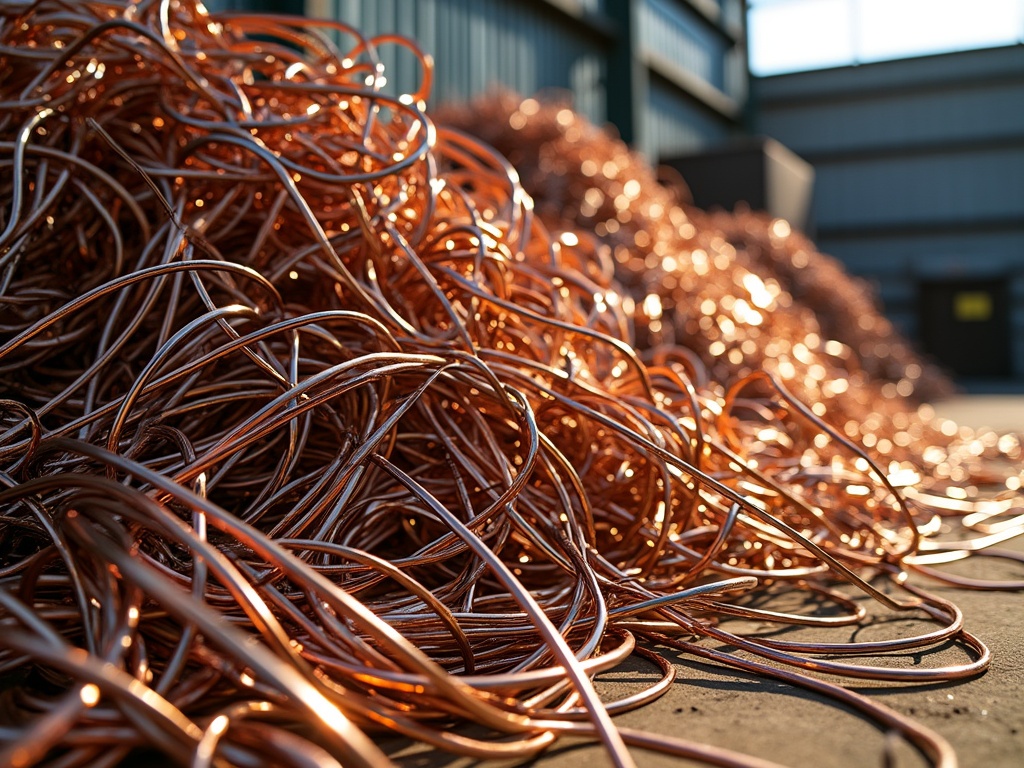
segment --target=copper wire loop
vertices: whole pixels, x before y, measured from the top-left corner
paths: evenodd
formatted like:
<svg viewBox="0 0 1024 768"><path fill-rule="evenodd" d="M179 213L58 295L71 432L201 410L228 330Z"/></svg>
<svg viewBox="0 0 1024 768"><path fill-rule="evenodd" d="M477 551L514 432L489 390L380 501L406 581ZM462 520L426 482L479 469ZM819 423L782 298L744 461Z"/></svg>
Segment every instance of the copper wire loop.
<svg viewBox="0 0 1024 768"><path fill-rule="evenodd" d="M989 652L964 629L960 610L908 581L908 573L946 579L940 566L1021 532L1019 441L934 420L915 400L942 386L836 267L784 223L745 213L708 215L687 207L634 154L562 106L500 96L474 106L474 122L522 171L481 141L425 114L433 64L408 40L366 37L342 24L265 16L211 16L193 0L112 4L46 0L0 6L0 764L111 767L144 748L189 765L390 766L384 732L478 759L528 759L567 735L601 742L616 766L632 766L631 746L733 767L767 762L677 738L617 729L609 715L648 703L671 687L676 670L655 644L824 693L905 738L937 766L956 761L941 736L818 675L916 682L958 679L984 670ZM658 680L617 702L601 702L593 679L635 653L657 666ZM380 53L398 44L418 56L424 77L417 93L389 96ZM891 612L914 620L907 634L849 642L849 629ZM899 655L952 645L962 660L913 666Z"/></svg>

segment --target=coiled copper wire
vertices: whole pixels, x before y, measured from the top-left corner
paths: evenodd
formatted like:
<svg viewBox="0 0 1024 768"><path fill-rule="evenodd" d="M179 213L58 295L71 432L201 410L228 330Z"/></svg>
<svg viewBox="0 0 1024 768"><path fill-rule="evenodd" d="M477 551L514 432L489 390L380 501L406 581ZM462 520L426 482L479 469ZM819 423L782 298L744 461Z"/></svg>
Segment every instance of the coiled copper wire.
<svg viewBox="0 0 1024 768"><path fill-rule="evenodd" d="M339 24L265 16L213 17L191 0L115 4L45 1L0 10L0 395L0 676L0 763L113 766L143 748L185 764L384 766L391 760L375 736L383 731L477 759L529 758L570 734L603 742L614 765L632 765L630 745L720 765L766 765L757 758L614 726L610 714L643 705L671 686L675 667L636 641L641 637L828 693L907 738L935 765L955 759L942 738L878 704L805 673L912 682L956 679L983 671L989 656L954 606L905 582L913 557L951 558L984 540L925 548L929 508L1004 538L1019 527L998 527L1017 500L957 507L909 463L886 465L761 370L715 382L696 347L638 350L632 307L649 301L626 291L615 261L591 232L544 227L507 160L477 140L435 124L423 111L431 70L425 54L420 93L388 97L375 41ZM848 589L875 599L873 611L905 611L929 627L916 636L869 642L770 640L729 630L730 616L824 629L856 626L868 614ZM601 702L592 679L635 652L659 665L660 681L619 702ZM822 657L923 649L959 643L966 661L927 668L860 664ZM821 610L779 611L763 600L776 592L811 595ZM802 320L779 307L772 333L790 341ZM716 640L786 667L789 672L716 650Z"/></svg>

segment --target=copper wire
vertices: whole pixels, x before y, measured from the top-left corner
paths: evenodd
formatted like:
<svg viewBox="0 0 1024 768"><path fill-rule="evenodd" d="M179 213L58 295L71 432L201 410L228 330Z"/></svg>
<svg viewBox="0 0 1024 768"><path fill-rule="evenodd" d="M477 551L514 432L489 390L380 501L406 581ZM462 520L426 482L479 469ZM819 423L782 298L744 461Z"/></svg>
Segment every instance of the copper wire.
<svg viewBox="0 0 1024 768"><path fill-rule="evenodd" d="M940 735L815 675L916 683L974 676L988 665L988 649L965 630L959 609L908 581L908 574L944 575L936 566L1016 535L1021 529L1014 437L951 431L906 401L931 375L901 347L902 379L888 380L851 337L835 338L792 298L801 274L765 264L808 244L755 216L713 217L683 209L625 148L564 110L518 103L502 123L541 155L556 145L565 164L522 175L532 192L542 177L570 182L557 212L534 204L501 152L426 115L433 66L425 52L394 36L370 39L341 24L273 16L212 16L193 0L143 0L128 5L49 0L0 8L0 654L0 763L111 766L146 748L181 764L389 766L384 732L475 759L529 759L568 735L601 742L614 765L633 766L632 747L728 766L767 766L757 757L616 727L610 715L649 703L671 687L676 669L651 643L825 693L904 737L936 766L956 760ZM657 666L658 680L616 702L602 702L593 679L635 653ZM419 58L424 78L416 93L390 96L380 50L398 44ZM840 633L890 611L915 618L916 635L852 643ZM950 495L955 470L1004 483L1001 494ZM899 662L901 652L927 653L952 642L966 661L913 667ZM768 637L744 629L744 620L828 633ZM841 655L886 655L892 663L847 663ZM618 225L594 217L610 198ZM937 538L939 518L958 530ZM754 338L779 348L750 352ZM713 345L739 348L739 362Z"/></svg>

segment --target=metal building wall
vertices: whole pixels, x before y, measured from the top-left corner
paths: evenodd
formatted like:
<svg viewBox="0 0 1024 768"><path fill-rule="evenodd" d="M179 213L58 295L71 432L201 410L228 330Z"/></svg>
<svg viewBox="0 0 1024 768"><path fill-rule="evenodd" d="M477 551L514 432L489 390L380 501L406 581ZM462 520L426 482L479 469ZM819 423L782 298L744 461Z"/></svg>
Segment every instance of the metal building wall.
<svg viewBox="0 0 1024 768"><path fill-rule="evenodd" d="M643 70L642 79L645 83L639 114L640 129L635 144L649 157L655 160L720 144L738 133L747 97L748 81L745 35L745 13L743 0L705 0L689 2L674 0L640 0L634 9L639 21L635 56Z"/></svg>
<svg viewBox="0 0 1024 768"><path fill-rule="evenodd" d="M499 83L525 95L546 91L572 95L576 107L589 118L602 123L606 118L604 86L604 50L608 42L599 0L574 4L569 13L544 2L524 2L513 0L307 0L307 15L343 20L368 36L394 32L411 38L435 59L435 78L431 104L467 99ZM393 47L380 50L388 75L399 92L413 90L421 76L414 58Z"/></svg>
<svg viewBox="0 0 1024 768"><path fill-rule="evenodd" d="M207 0L213 11L246 8L336 19L355 26L367 36L396 32L411 38L434 57L436 66L431 104L466 100L499 83L526 96L549 92L570 96L576 109L597 124L612 123L627 141L653 159L719 143L740 131L748 87L746 59L744 0L304 0ZM415 57L390 45L380 51L392 88L401 93L415 90L421 76Z"/></svg>
<svg viewBox="0 0 1024 768"><path fill-rule="evenodd" d="M987 280L1009 287L1009 383L1024 386L1024 46L1019 45L754 79L753 85L758 131L782 142L813 163L816 171L814 214L816 239L822 250L841 258L852 272L871 278L878 285L889 316L910 335L920 338L933 331L919 322L929 283Z"/></svg>

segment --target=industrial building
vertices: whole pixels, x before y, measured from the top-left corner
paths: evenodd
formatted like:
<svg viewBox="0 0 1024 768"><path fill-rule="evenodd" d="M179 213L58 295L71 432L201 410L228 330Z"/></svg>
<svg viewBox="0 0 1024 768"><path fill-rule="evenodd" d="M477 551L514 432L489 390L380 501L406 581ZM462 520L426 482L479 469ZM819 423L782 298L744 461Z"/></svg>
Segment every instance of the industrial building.
<svg viewBox="0 0 1024 768"><path fill-rule="evenodd" d="M814 166L813 234L821 250L841 258L850 271L870 278L878 287L889 317L972 389L1010 389L1024 387L1024 45L1014 45L773 76L754 80L754 130L779 140Z"/></svg>
<svg viewBox="0 0 1024 768"><path fill-rule="evenodd" d="M526 95L547 93L571 98L575 108L594 123L614 125L623 139L652 158L688 151L722 142L743 131L748 93L744 0L305 0L211 0L213 10L240 9L292 13L344 21L369 36L395 32L415 40L424 51L434 54L436 65L432 105L465 100L499 84ZM385 47L380 52L393 87L399 92L414 91L422 76L414 55Z"/></svg>

